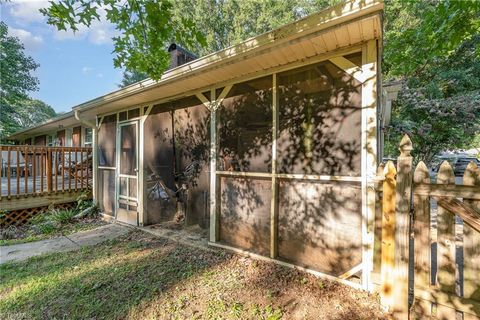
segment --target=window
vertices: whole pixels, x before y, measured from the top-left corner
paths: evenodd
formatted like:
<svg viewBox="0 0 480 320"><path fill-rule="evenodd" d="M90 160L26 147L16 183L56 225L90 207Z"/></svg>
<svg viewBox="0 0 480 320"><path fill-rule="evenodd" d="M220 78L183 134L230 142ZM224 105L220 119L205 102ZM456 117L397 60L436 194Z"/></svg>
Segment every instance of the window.
<svg viewBox="0 0 480 320"><path fill-rule="evenodd" d="M85 135L84 146L87 147L92 147L93 139L93 132L92 128L85 128Z"/></svg>
<svg viewBox="0 0 480 320"><path fill-rule="evenodd" d="M59 140L56 136L55 134L50 134L48 135L47 136L47 146L59 146Z"/></svg>

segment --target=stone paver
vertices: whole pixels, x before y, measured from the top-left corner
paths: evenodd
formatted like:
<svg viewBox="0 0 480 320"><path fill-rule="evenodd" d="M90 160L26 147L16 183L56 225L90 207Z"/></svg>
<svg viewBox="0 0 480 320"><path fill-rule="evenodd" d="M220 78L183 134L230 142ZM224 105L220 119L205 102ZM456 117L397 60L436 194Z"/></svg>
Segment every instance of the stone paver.
<svg viewBox="0 0 480 320"><path fill-rule="evenodd" d="M78 249L84 246L91 246L103 242L107 240L114 239L127 233L131 230L131 228L118 224L109 224L95 229L76 233L67 236L27 243L0 247L0 264L12 261L22 261L34 256L48 253L69 251Z"/></svg>

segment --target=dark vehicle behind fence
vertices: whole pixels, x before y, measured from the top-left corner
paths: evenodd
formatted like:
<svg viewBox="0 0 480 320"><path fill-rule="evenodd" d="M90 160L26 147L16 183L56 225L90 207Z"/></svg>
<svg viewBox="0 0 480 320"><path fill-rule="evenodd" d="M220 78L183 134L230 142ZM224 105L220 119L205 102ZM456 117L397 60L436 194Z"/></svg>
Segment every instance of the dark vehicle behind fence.
<svg viewBox="0 0 480 320"><path fill-rule="evenodd" d="M434 171L438 173L440 166L443 161L448 161L452 166L454 170L455 175L458 176L463 176L464 172L465 172L466 168L470 162L473 162L480 166L480 160L470 155L450 155L448 156L443 156L436 158L439 160L437 165Z"/></svg>

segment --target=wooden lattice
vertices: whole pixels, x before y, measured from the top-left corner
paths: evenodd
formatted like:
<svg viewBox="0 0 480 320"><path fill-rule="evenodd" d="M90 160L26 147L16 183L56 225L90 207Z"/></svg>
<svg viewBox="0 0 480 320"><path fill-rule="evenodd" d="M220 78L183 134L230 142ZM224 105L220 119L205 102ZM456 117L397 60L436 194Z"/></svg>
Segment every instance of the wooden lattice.
<svg viewBox="0 0 480 320"><path fill-rule="evenodd" d="M17 226L25 223L29 221L32 217L45 211L49 209L49 206L43 206L41 207L29 208L16 210L5 212L0 217L0 227L7 227L13 225ZM66 203L58 204L52 206L57 209L69 209L74 208L75 202Z"/></svg>

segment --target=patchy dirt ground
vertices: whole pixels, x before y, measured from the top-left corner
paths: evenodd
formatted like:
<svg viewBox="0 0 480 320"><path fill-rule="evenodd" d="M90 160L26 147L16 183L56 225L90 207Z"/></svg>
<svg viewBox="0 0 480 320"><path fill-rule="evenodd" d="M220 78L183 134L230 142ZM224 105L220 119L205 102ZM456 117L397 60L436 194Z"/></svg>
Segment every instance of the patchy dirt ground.
<svg viewBox="0 0 480 320"><path fill-rule="evenodd" d="M18 316L28 319L48 319L57 318L80 319L90 318L99 319L318 319L384 319L388 316L380 311L377 297L340 284L317 278L308 274L270 263L246 258L220 250L204 250L185 246L135 230L127 236L99 245L68 253L43 256L21 263L0 265L0 318Z"/></svg>

